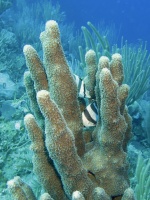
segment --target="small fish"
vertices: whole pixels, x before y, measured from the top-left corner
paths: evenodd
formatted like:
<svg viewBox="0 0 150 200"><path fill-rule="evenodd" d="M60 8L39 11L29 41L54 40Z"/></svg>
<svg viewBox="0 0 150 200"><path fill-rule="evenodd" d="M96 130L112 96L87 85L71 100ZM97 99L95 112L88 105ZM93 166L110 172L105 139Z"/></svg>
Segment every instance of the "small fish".
<svg viewBox="0 0 150 200"><path fill-rule="evenodd" d="M84 98L91 98L91 97L88 90L86 89L84 81L78 76L74 74L74 78L76 82L78 90L78 93L79 97Z"/></svg>
<svg viewBox="0 0 150 200"><path fill-rule="evenodd" d="M98 120L98 110L97 106L96 101L93 101L92 103L88 105L84 111L82 113L82 117L83 125L86 127L96 126L96 124Z"/></svg>
<svg viewBox="0 0 150 200"><path fill-rule="evenodd" d="M95 100L93 100L93 102L88 105L82 113L82 120L83 124L85 127L89 127L96 126L96 124L98 120L98 111L97 104ZM88 90L86 89L84 81L78 76L74 74L74 77L77 85L78 91L78 96L81 98L88 98L90 99L91 97Z"/></svg>

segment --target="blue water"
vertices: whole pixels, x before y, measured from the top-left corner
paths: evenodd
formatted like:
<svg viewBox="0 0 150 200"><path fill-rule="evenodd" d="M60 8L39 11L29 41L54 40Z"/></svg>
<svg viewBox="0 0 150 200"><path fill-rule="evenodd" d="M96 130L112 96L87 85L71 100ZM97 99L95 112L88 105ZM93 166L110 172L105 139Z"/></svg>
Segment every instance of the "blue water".
<svg viewBox="0 0 150 200"><path fill-rule="evenodd" d="M75 22L76 27L79 28L84 25L85 26L87 22L87 21L91 21L95 25L103 21L108 25L115 24L115 25L118 30L119 34L129 41L131 43L136 43L139 39L144 41L148 41L148 45L150 48L150 1L148 0L92 0L59 0L61 7L66 13L68 22Z"/></svg>
<svg viewBox="0 0 150 200"><path fill-rule="evenodd" d="M148 41L148 48L150 51L150 19L149 21L150 15L150 1L148 0L94 0L56 0L51 1L54 6L55 6L57 2L60 4L61 11L64 11L66 15L66 23L70 24L74 22L76 30L80 30L81 26L86 26L87 22L90 21L96 26L103 21L107 27L115 24L117 36L122 36L130 43L136 44L139 40ZM44 2L41 0L24 0L30 5L37 2L41 4Z"/></svg>

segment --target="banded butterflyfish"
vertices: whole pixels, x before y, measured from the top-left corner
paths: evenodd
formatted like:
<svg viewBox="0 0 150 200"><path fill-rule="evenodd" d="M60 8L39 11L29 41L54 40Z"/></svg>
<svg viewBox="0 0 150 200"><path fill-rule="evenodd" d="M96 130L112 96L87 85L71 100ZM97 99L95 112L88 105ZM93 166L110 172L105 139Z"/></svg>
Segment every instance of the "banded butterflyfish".
<svg viewBox="0 0 150 200"><path fill-rule="evenodd" d="M96 126L96 124L98 120L98 110L97 105L95 100L93 100L93 102L86 106L86 107L82 113L82 120L83 124L85 127L89 127ZM90 99L91 97L88 90L86 89L85 85L84 80L83 80L78 76L74 74L74 77L77 85L78 93L78 97L81 98L85 98Z"/></svg>
<svg viewBox="0 0 150 200"><path fill-rule="evenodd" d="M74 78L76 82L78 91L78 96L82 98L91 98L91 97L88 90L86 89L84 81L78 76L74 74Z"/></svg>
<svg viewBox="0 0 150 200"><path fill-rule="evenodd" d="M98 110L97 106L96 101L92 101L94 102L90 103L82 113L82 120L83 124L85 127L89 127L96 126L96 124L98 120Z"/></svg>

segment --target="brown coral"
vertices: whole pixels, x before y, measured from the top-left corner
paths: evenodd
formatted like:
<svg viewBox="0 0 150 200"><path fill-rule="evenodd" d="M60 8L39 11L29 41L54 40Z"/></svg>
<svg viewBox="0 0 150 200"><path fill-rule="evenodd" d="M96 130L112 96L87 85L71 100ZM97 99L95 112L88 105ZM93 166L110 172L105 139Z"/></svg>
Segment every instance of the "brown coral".
<svg viewBox="0 0 150 200"><path fill-rule="evenodd" d="M107 200L116 198L125 199L128 195L130 200L134 198L131 189L126 190L129 186L128 176L127 175L128 163L126 157L126 149L127 143L130 138L131 126L131 121L125 108L125 101L127 94L128 87L122 86L123 74L121 56L118 54L113 55L111 65L107 57L100 58L99 65L95 79L94 81L95 68L91 71L89 76L86 80L86 84L89 86L92 93L94 92L93 85L95 82L95 94L99 111L99 120L93 132L89 131L91 141L84 142L84 129L82 125L81 113L78 101L77 87L73 76L70 71L61 46L60 36L58 26L55 21L50 21L46 23L46 30L40 35L43 47L44 57L43 65L34 49L30 46L25 46L24 51L27 64L30 70L31 76L29 74L25 76L26 87L32 104L33 113L35 113L35 118L29 113L25 118L25 124L32 142L32 149L34 153L33 166L34 164L34 170L45 190L50 196L56 200L63 199L77 199L96 200L100 199ZM95 66L94 56L90 56L90 60L86 58L87 65L91 66ZM88 80L91 76L93 81ZM39 124L39 120L44 122Z"/></svg>

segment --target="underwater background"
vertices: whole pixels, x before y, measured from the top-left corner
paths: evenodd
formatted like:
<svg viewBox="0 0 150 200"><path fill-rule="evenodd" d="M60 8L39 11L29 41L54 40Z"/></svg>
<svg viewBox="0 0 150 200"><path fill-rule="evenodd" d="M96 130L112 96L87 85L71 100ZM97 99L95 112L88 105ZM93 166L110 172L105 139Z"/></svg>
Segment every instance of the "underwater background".
<svg viewBox="0 0 150 200"><path fill-rule="evenodd" d="M80 27L84 25L90 20L93 24L97 24L103 22L108 26L111 26L111 24L114 24L116 28L118 38L119 37L124 36L124 38L128 40L131 43L135 42L136 44L138 40L150 41L149 31L150 23L149 19L149 15L150 9L149 11L150 2L147 0L139 1L141 0L131 0L133 1L125 0L115 0L109 1L111 0L99 1L84 0L77 2L79 1L71 0L73 1L65 0L67 1L60 0L61 8L66 11L65 12L67 16L67 21L70 22L75 22L75 26L80 29Z"/></svg>
<svg viewBox="0 0 150 200"><path fill-rule="evenodd" d="M126 102L132 119L132 127L133 137L128 146L128 159L130 163L130 167L129 174L131 186L134 189L137 200L150 200L150 22L149 18L150 8L150 1L146 0L103 0L92 1L90 0L61 0L57 1L51 0L0 0L0 199L5 200L10 199L10 194L7 188L7 182L15 176L19 176L33 188L34 192L38 197L42 190L41 186L32 171L32 153L29 149L31 143L24 125L23 119L26 114L31 112L30 105L26 92L23 79L24 72L28 71L23 54L23 48L25 44L31 44L37 51L41 59L42 57L42 49L39 36L44 29L46 21L52 19L58 22L60 29L63 48L71 71L83 79L86 75L86 65L84 60L84 56L87 50L94 49L97 55L97 60L102 55L107 55L110 59L112 54L117 52L121 53L123 60L125 77L124 82L130 86L130 92L129 97Z"/></svg>

